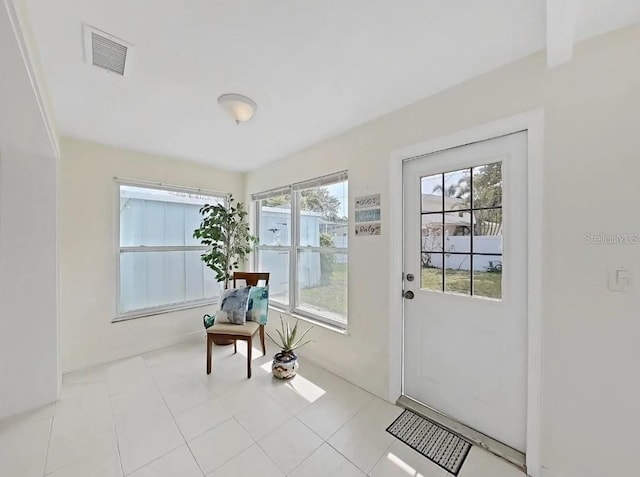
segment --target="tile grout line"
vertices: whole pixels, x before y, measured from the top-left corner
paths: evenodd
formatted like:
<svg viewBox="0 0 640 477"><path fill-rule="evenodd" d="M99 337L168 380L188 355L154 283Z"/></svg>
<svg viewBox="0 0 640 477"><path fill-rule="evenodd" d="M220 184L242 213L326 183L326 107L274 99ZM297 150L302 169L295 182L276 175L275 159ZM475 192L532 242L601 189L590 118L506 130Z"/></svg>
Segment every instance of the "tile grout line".
<svg viewBox="0 0 640 477"><path fill-rule="evenodd" d="M344 458L358 469L362 471L359 467L345 456L338 450L332 445L328 442L330 438L342 429L349 421L355 417L360 411L358 411L353 415L337 430L325 439L308 426L295 415L294 416L299 422L322 440L322 444L319 446L297 465L291 471L288 475L290 475L301 466L314 454L325 444L334 450Z"/></svg>
<svg viewBox="0 0 640 477"><path fill-rule="evenodd" d="M319 437L322 441L322 444L317 448L297 465L294 468L288 476L301 466L314 454L321 448L323 444L327 444L330 448L334 450L357 469L367 475L361 468L344 455L329 442L329 440L349 423L353 419L372 403L377 397L373 394L353 384L334 374L329 371L325 370L331 374L336 378L346 382L351 385L363 391L372 396L372 399L367 402L363 407L351 414L347 421L332 433L325 439L304 423L298 416L301 412L310 407L313 403L293 415L301 423L313 433Z"/></svg>
<svg viewBox="0 0 640 477"><path fill-rule="evenodd" d="M49 427L49 431L47 440L47 444L45 450L45 456L43 464L42 473L43 477L46 475L46 469L49 453L49 449L50 447L53 428L56 412L57 406L57 402L56 402L53 415L51 417L51 422Z"/></svg>
<svg viewBox="0 0 640 477"><path fill-rule="evenodd" d="M361 471L367 476L370 472L368 472L363 469L345 455L331 443L329 441L332 437L336 435L369 406L376 398L375 394L372 400L366 404L359 410L354 413L348 420L326 439L326 444L328 445L343 457L354 466ZM391 445L391 442L385 449L384 453L388 450ZM378 459L371 470L373 470L379 461L381 459Z"/></svg>
<svg viewBox="0 0 640 477"><path fill-rule="evenodd" d="M370 477L371 473L375 470L378 465L385 457L389 452L390 448L393 446L394 442L392 441L385 449L382 455L375 463L371 470L366 475Z"/></svg>
<svg viewBox="0 0 640 477"><path fill-rule="evenodd" d="M322 369L334 378L344 382L370 395L373 399L370 400L352 414L347 420L325 439L319 435L299 418L298 415L314 403L311 403L296 413L289 412L287 408L279 402L276 396L273 396L264 389L269 385L262 386L258 388L290 414L290 416L266 434L260 438L262 439L283 426L292 416L314 435L318 437L321 444L302 460L299 464L294 467L288 475L294 472L322 447L325 443L351 464L362 471L358 466L343 454L328 441L333 437L351 423L355 418L363 413L372 403L376 399L381 399L382 402L388 402L335 374L330 371ZM162 368L165 366L151 366L149 361L144 357L145 353L135 355L141 357L145 364L145 370L150 372L154 385L171 416L182 437L184 442L177 447L156 458L139 468L132 471L132 473L158 460L177 449L185 443L202 474L205 475L177 421L176 416L181 413L175 413L168 405L164 395L159 386L157 379L151 372L154 368ZM119 441L112 400L113 396L109 392L109 396L111 407L111 414L113 422L120 468L123 475L124 473ZM260 444L259 439L254 439L249 433L253 443L214 469L214 472L249 448L255 443L267 456L281 472L285 473L273 460ZM46 472L46 468L56 414L57 404L50 424L47 446L45 454L45 467L43 472ZM236 417L233 413L229 418L197 435L192 440L233 419L246 432L245 428ZM209 386L205 379L198 379L209 391L212 395L211 399L216 399L221 398ZM372 471L385 456L385 454L393 444L393 442L385 448L382 456L377 459L372 469ZM190 407L190 408L180 412L185 412L201 404L201 403ZM167 350L173 346L166 346ZM104 380L98 380L98 382L104 382Z"/></svg>
<svg viewBox="0 0 640 477"><path fill-rule="evenodd" d="M295 413L291 412L283 405L278 400L275 396L271 396L265 389L266 385L258 388L277 404L287 411L290 415L280 424L260 438L261 439L280 428L292 417L294 418L314 435L318 437L321 442L320 446L315 449L290 472L294 472L299 467L325 443L358 469L359 467L349 459L330 443L329 440L348 425L354 418L362 413L377 397L373 394L335 374L327 370L323 370L333 377L365 392L373 398L366 403L352 414L341 426L328 436L326 439L319 435L298 417L300 413L313 404L312 403ZM155 376L151 372L151 377L158 392L170 414L183 439L183 443L141 467L141 468L165 456L185 443L196 463L204 476L204 471L197 460L182 430L178 424L174 411L169 407L163 393L160 389L159 385ZM231 419L235 420L237 424L249 434L252 440L267 456L274 465L284 473L283 469L278 466L260 444L259 439L255 439L247 431L247 430L233 414L229 418L208 429L194 437L192 440L227 422ZM122 473L124 474L122 459L113 406L112 397L109 393L111 408L111 414L113 421L117 447L118 456ZM48 454L55 416L54 412L49 432L49 441L47 445L45 460L45 467ZM201 379L197 382L202 382L212 395L211 399L217 399L221 397L209 388L208 383ZM149 371L159 366L151 366L143 354L138 354L144 361L146 370ZM253 445L253 443L232 457L216 468L221 467ZM383 456L377 460L375 466L384 457L384 453ZM201 404L197 404L183 411L186 411ZM387 451L391 444L384 450ZM136 469L131 472L135 472L140 469ZM169 346L165 348L170 348L173 346Z"/></svg>
<svg viewBox="0 0 640 477"><path fill-rule="evenodd" d="M50 430L45 457L45 461L43 471L43 476L47 474L46 470L48 462L50 446L51 445L51 441L55 419L57 415L58 407L59 402L60 403L61 399L56 401L53 414L51 417L52 420ZM65 384L63 380L61 387Z"/></svg>
<svg viewBox="0 0 640 477"><path fill-rule="evenodd" d="M279 470L279 467L264 450L260 445L257 438L256 440L242 424L241 422L237 420L235 415L232 414L233 417L243 430L253 439L254 443L258 445L258 446ZM261 387L258 391L261 391L271 399L274 399L266 393ZM286 420L284 422L277 426L275 427L273 431L283 425ZM264 435L263 437L264 437L270 433L270 432ZM234 458L237 457L238 453ZM250 445L247 449L251 447ZM244 452L245 448L242 452Z"/></svg>
<svg viewBox="0 0 640 477"><path fill-rule="evenodd" d="M292 416L301 424L321 440L321 444L316 448L299 463L286 475L290 475L308 459L316 452L321 448L323 444L327 443L325 439L324 439L312 429L299 419L297 415Z"/></svg>
<svg viewBox="0 0 640 477"><path fill-rule="evenodd" d="M299 463L287 474L284 475L289 476L291 475L299 468L313 455L320 449L325 442L323 440L323 443L317 448L307 456Z"/></svg>
<svg viewBox="0 0 640 477"><path fill-rule="evenodd" d="M123 472L123 476L129 476L150 464L156 461L181 447L181 446L186 444L187 443L183 443L179 445L168 450L168 451L161 455L144 464L143 465L132 470L129 473L125 474Z"/></svg>
<svg viewBox="0 0 640 477"><path fill-rule="evenodd" d="M196 458L187 440L174 415L172 410L166 401L165 397L161 390L159 385L154 375L151 372L151 377L157 389L159 394L170 414L176 427L181 435L183 439L184 443L199 469L203 476L204 477L206 475L200 464ZM183 444L169 451L156 459L157 460L165 456L169 453L182 446ZM200 404L197 404L191 408L198 406ZM148 463L144 465L148 465ZM146 365L146 359L145 362Z"/></svg>
<svg viewBox="0 0 640 477"><path fill-rule="evenodd" d="M168 405L164 396L153 374L151 376L162 399L170 413L176 425L184 440L186 445L203 475L206 475L195 456L176 419L171 409ZM231 412L231 416L227 419L193 437L191 441L218 427L232 419L250 436L253 442L257 444L257 440L255 440L235 417ZM212 399L220 399L220 396L210 389L207 383L202 380L197 381L202 383L212 395ZM214 471L236 457L250 447L250 445L214 469ZM149 366L145 358L141 355L142 358L147 368L150 369L163 366ZM204 403L196 404L193 406L180 412L185 412ZM156 461L167 454L162 455L152 461L149 463ZM268 397L275 400L265 392ZM173 449L167 453L171 452L176 449ZM145 466L149 464L148 462Z"/></svg>
<svg viewBox="0 0 640 477"><path fill-rule="evenodd" d="M319 446L311 451L299 464L294 467L288 475L294 472L302 465L326 443L329 447L346 460L365 474L368 473L363 470L329 442L336 434L340 432L351 423L354 419L362 414L378 397L359 387L328 371L327 371L332 377L364 391L372 398L362 406L349 415L348 419L332 433L328 435L326 439L319 435L304 422L299 418L299 414L314 403L310 403L295 413L291 412L278 400L277 396L273 396L265 390L269 384L261 385L258 389L265 393L266 397L273 400L286 411L289 415L284 421L259 438L263 439L271 433L281 428L293 417L306 429L311 431L312 435L317 436L320 442ZM145 364L145 370L149 372L155 387L174 422L183 439L183 443L150 461L138 468L131 471L129 475L164 457L168 454L174 451L183 445L186 444L202 475L206 475L188 443L185 435L177 422L176 416L204 403L196 404L180 412L174 412L168 404L164 394L158 383L158 377L151 372L155 369L161 369L165 367L161 365L157 366L151 366L149 361L145 360L144 353L137 355L142 358ZM254 439L233 413L229 418L208 429L194 437L193 440L223 424L233 418L239 426L247 432L253 442L247 447L224 462L212 471L215 472L249 448L255 443L262 452L266 454L269 459L283 474L285 473L264 449L260 444L259 439ZM124 472L118 432L116 424L115 413L112 398L117 395L112 396L109 391L108 380L100 379L95 382L103 383L107 387L107 391L110 403L112 421L114 428L114 435L116 439L116 450L118 454L122 476ZM53 430L57 417L58 403L56 403L50 423L47 444L45 451L45 460L43 474L46 472L46 467L49 455ZM197 379L197 381L205 386L209 391L211 395L210 400L220 399L213 390L209 387L209 383L203 379ZM385 454L394 443L390 443L385 449L381 457L377 459L371 470L373 471L380 461L384 458ZM387 403L383 398L381 401ZM51 472L57 472L57 469Z"/></svg>
<svg viewBox="0 0 640 477"><path fill-rule="evenodd" d="M321 440L325 443L325 439L308 426L308 425L301 420L299 419L297 415L292 416L307 429L310 431Z"/></svg>
<svg viewBox="0 0 640 477"><path fill-rule="evenodd" d="M254 439L254 441L271 462L281 471L284 476L289 475L322 445L322 444L315 449L296 466L292 469L290 473L288 474L276 463L265 449L261 446L259 441L285 425L289 420L293 418L320 439L324 443L324 439L320 436L297 417L297 414L289 412L275 397L270 395L265 389L266 385L259 388L263 393L277 404L288 412L291 415L284 421L259 439ZM245 427L236 419L239 425L253 438ZM235 419L234 415L231 416ZM234 458L237 457L238 453Z"/></svg>
<svg viewBox="0 0 640 477"><path fill-rule="evenodd" d="M87 457L76 459L61 466L47 473L46 470L46 465L47 463L51 437L54 424L54 420L57 414L58 404L62 400L58 400L55 404L54 413L51 417L52 421L48 444L46 454L45 467L43 471L45 477L53 474L70 467L78 463L83 461ZM107 396L109 392L107 382L103 381L98 381L76 382L68 383L73 386L80 385L95 384L99 383L104 384L107 390ZM114 432L114 436L117 444L117 436L115 436L115 421L114 424L113 428ZM109 397L110 408L111 406L111 402Z"/></svg>
<svg viewBox="0 0 640 477"><path fill-rule="evenodd" d="M119 440L117 430L115 415L113 415L114 426L114 430L116 434L116 443L118 448L118 452L120 459L121 468L123 476L127 476L132 474L136 472L144 467L166 455L182 446L184 444L181 444L169 450L163 454L155 458L141 466L132 470L130 473L125 474L120 454L119 445ZM158 385L152 374L150 377L159 394L162 399L163 403L171 415L171 410L170 410ZM106 383L109 394L110 401L112 410L112 414L114 413L112 400L111 399L116 396L126 393L125 391L111 395L108 387L108 383ZM140 357L145 361L141 354L139 354ZM149 369L146 366L146 361L145 364L145 369ZM179 428L176 424L180 433L181 432ZM186 440L184 443L186 444Z"/></svg>
<svg viewBox="0 0 640 477"><path fill-rule="evenodd" d="M187 441L185 436L185 443L188 445L189 442L194 440L213 430L226 423L234 417L230 416L219 423L210 428L206 429L206 430L199 433L188 440ZM180 432L182 432L181 430L178 425ZM184 433L183 436L184 438Z"/></svg>
<svg viewBox="0 0 640 477"><path fill-rule="evenodd" d="M257 442L242 425L236 418L237 417L233 416L231 418L224 422L227 422L232 419L244 430L253 442L253 443L244 448L240 451L225 461L221 464L217 466L213 469L212 473L214 473L219 469L238 456L243 452L250 448L253 444L257 444Z"/></svg>
<svg viewBox="0 0 640 477"><path fill-rule="evenodd" d="M277 469L279 469L283 476L287 476L284 470L276 463L260 444L258 440L255 440L255 443L258 447L272 463Z"/></svg>
<svg viewBox="0 0 640 477"><path fill-rule="evenodd" d="M256 438L255 442L262 451L267 457L275 466L275 467L279 469L284 476L287 475L284 470L278 465L264 448L260 444L259 440ZM274 432L282 427L292 418L296 419L296 417L293 413L292 415L279 425L271 431L266 434L261 439L265 438L270 434ZM268 395L262 388L260 389ZM269 397L273 399L270 395Z"/></svg>
<svg viewBox="0 0 640 477"><path fill-rule="evenodd" d="M330 447L346 460L351 464L357 469L361 471L363 474L368 475L368 473L366 472L360 467L355 463L353 462L345 455L327 440L326 444Z"/></svg>
<svg viewBox="0 0 640 477"><path fill-rule="evenodd" d="M116 449L118 456L118 460L120 467L121 473L124 477L124 471L121 454L120 448L120 444L118 434L116 420L113 405L111 392L109 388L108 377L108 373L105 382L106 387L110 405L111 413L113 424L113 430L116 442Z"/></svg>

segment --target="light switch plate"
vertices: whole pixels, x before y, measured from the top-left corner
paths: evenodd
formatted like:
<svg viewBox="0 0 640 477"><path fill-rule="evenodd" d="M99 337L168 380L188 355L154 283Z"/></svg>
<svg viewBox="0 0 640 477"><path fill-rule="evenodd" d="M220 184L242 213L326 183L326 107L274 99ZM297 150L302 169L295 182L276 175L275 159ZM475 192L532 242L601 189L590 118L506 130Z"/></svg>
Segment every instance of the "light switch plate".
<svg viewBox="0 0 640 477"><path fill-rule="evenodd" d="M634 273L627 267L621 266L609 270L608 279L608 287L610 291L617 292L633 292L635 285Z"/></svg>

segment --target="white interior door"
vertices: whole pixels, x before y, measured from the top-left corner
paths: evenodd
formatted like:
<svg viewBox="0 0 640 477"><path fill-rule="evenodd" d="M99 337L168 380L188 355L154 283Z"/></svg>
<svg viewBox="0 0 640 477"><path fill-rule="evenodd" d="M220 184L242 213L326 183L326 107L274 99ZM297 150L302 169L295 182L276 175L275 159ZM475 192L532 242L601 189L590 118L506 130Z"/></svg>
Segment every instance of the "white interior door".
<svg viewBox="0 0 640 477"><path fill-rule="evenodd" d="M404 207L404 290L413 292L404 299L404 394L523 453L526 447L527 313L527 132L521 132L408 160L403 165Z"/></svg>

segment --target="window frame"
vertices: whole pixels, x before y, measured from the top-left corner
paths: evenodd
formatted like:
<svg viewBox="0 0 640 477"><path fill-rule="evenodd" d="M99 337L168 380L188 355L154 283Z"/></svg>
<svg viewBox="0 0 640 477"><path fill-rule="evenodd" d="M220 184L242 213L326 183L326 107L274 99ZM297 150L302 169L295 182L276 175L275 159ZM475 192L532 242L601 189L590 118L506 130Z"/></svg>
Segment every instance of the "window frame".
<svg viewBox="0 0 640 477"><path fill-rule="evenodd" d="M260 227L261 201L270 197L290 194L291 210L291 225L289 233L289 245L263 245L259 243L256 247L253 261L254 269L258 271L261 251L274 251L287 252L289 259L289 304L285 305L270 300L269 307L275 310L306 319L345 332L348 327L349 306L347 301L347 310L344 323L316 313L298 307L298 252L303 251L334 253L344 253L347 257L347 278L349 267L349 244L346 248L334 247L324 247L300 246L300 203L299 196L302 191L348 181L348 170L338 172L326 175L259 193L251 194L255 209L255 225L256 235L259 235ZM347 210L349 210L349 204L347 199ZM348 295L348 279L347 281L347 297ZM350 225L349 219L346 226Z"/></svg>
<svg viewBox="0 0 640 477"><path fill-rule="evenodd" d="M114 248L115 254L116 296L113 323L178 311L217 304L218 298L191 300L163 305L141 308L121 313L121 277L120 262L122 253L168 252L175 251L204 251L208 248L202 245L176 246L131 246L121 247L120 242L121 221L120 214L121 186L128 186L172 192L189 193L209 196L213 198L222 199L224 205L228 204L230 194L211 190L140 180L114 177Z"/></svg>

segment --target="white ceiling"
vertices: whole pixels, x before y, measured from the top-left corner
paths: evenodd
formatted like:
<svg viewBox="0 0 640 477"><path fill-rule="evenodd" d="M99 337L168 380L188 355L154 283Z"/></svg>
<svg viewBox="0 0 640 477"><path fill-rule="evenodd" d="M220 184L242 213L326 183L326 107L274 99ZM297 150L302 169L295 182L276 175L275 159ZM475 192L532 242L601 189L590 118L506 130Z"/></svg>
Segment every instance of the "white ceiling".
<svg viewBox="0 0 640 477"><path fill-rule="evenodd" d="M545 1L537 0L167 0L25 0L61 134L142 151L202 162L228 169L247 171L536 51L545 48ZM88 65L83 60L82 23L87 23L136 45L130 75L123 78ZM579 0L575 37L582 38L640 21L640 2L636 0ZM218 107L215 99L223 93L239 93L252 97L259 106L252 121L238 126Z"/></svg>

